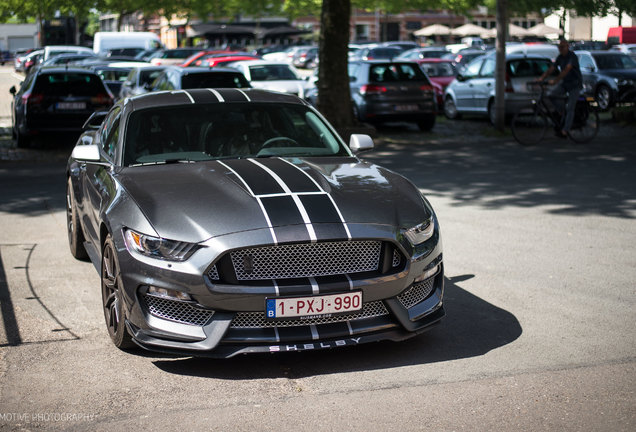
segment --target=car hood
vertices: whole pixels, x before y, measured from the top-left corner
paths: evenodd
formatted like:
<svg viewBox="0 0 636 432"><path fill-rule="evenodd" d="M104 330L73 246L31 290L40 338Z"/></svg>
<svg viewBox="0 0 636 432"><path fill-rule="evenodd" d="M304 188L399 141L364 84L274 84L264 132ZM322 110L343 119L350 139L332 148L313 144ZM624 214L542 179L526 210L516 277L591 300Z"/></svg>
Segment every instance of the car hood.
<svg viewBox="0 0 636 432"><path fill-rule="evenodd" d="M281 226L304 225L308 219L314 226L365 224L378 224L408 229L432 216L416 187L402 176L373 164L362 162L353 157L334 158L292 158L242 159L124 168L116 176L129 197L133 199L161 237L192 242L197 242L232 233ZM298 202L302 203L306 216L304 220Z"/></svg>

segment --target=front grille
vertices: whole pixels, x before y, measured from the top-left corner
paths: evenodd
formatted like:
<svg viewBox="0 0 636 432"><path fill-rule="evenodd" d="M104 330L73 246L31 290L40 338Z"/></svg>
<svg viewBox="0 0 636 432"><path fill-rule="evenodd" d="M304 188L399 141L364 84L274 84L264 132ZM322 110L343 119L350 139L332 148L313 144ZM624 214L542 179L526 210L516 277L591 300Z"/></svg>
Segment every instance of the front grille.
<svg viewBox="0 0 636 432"><path fill-rule="evenodd" d="M208 275L208 277L212 280L219 280L219 275L218 270L216 265L212 265L214 266L209 270Z"/></svg>
<svg viewBox="0 0 636 432"><path fill-rule="evenodd" d="M260 280L285 279L358 273L378 270L381 247L381 241L346 241L344 242L332 242L270 246L239 250L231 252L231 260L238 280Z"/></svg>
<svg viewBox="0 0 636 432"><path fill-rule="evenodd" d="M198 308L188 302L168 299L152 295L143 295L147 308L151 315L161 318L188 325L203 326L208 322L215 311Z"/></svg>
<svg viewBox="0 0 636 432"><path fill-rule="evenodd" d="M264 312L241 312L236 314L230 326L232 328L242 329L247 328L293 327L334 323L381 316L390 314L382 301L375 301L373 302L365 303L362 310L354 314L340 315L328 317L319 317L308 319L295 319L275 321L270 321L266 320Z"/></svg>
<svg viewBox="0 0 636 432"><path fill-rule="evenodd" d="M424 300L432 293L434 285L434 277L430 278L414 285L411 288L397 297L400 302L404 307L408 309Z"/></svg>

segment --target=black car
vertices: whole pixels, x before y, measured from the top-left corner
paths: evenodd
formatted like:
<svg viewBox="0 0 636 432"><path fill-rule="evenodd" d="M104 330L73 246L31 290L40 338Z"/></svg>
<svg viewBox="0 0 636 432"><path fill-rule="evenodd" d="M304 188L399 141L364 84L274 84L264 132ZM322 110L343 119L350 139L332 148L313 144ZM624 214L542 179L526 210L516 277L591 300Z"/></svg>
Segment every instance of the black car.
<svg viewBox="0 0 636 432"><path fill-rule="evenodd" d="M584 91L586 95L594 97L601 110L606 110L617 104L636 101L636 61L624 53L613 51L576 51L579 60L583 81Z"/></svg>
<svg viewBox="0 0 636 432"><path fill-rule="evenodd" d="M399 341L422 333L443 318L444 271L440 228L435 212L417 187L399 174L359 159L355 154L374 145L368 135L352 134L348 146L317 111L296 96L253 89L226 89L216 88L150 93L121 100L99 121L99 112L86 126L97 125L80 137L67 166L67 229L70 251L77 258L90 259L100 275L105 324L114 345L122 349L138 346L150 350L203 356L224 357L257 352L273 353L334 348L384 340Z"/></svg>
<svg viewBox="0 0 636 432"><path fill-rule="evenodd" d="M416 62L359 61L349 63L350 88L354 112L358 119L363 122L376 123L388 121L398 121L415 122L421 130L427 131L433 128L435 122L437 102L434 89L432 84Z"/></svg>
<svg viewBox="0 0 636 432"><path fill-rule="evenodd" d="M156 78L151 87L151 91L173 90L203 88L249 88L251 86L243 74L232 68L212 68L192 67L184 68L177 66L169 66Z"/></svg>
<svg viewBox="0 0 636 432"><path fill-rule="evenodd" d="M114 98L101 79L95 72L75 67L69 67L49 66L36 68L25 80L17 92L15 87L11 87L10 91L14 96L12 103L13 136L16 140L18 147L27 147L32 137L49 132L65 132L80 133L85 122L94 111L108 109L114 104Z"/></svg>
<svg viewBox="0 0 636 432"><path fill-rule="evenodd" d="M165 66L141 66L139 67L133 67L122 84L119 94L119 98L129 97L134 95L147 93L155 79L165 70Z"/></svg>

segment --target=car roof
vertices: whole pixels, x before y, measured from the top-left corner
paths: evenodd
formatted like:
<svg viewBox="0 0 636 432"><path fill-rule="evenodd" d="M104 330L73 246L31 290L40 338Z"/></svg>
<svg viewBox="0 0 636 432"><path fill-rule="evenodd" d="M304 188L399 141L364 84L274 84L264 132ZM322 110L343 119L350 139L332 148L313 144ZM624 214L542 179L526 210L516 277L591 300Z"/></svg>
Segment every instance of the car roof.
<svg viewBox="0 0 636 432"><path fill-rule="evenodd" d="M178 73L182 75L199 74L204 73L229 73L227 72L236 73L242 73L234 68L224 67L216 67L212 68L208 67L189 67L185 68L180 66L170 65L165 68L166 71L173 71Z"/></svg>
<svg viewBox="0 0 636 432"><path fill-rule="evenodd" d="M290 66L289 64L283 61L271 61L265 60L255 59L253 60L249 60L237 61L236 64L257 65L279 65Z"/></svg>
<svg viewBox="0 0 636 432"><path fill-rule="evenodd" d="M238 89L234 88L220 89L199 88L183 90L152 92L140 95L129 97L119 103L130 104L132 110L146 109L152 107L163 107L189 105L196 103L221 103L228 102L251 103L283 103L309 106L309 103L291 94L269 91L258 89ZM222 96L223 101L219 101L217 94Z"/></svg>
<svg viewBox="0 0 636 432"><path fill-rule="evenodd" d="M53 65L48 65L46 66L40 66L37 73L41 74L46 73L46 74L61 73L65 73L70 72L75 73L96 74L93 70L86 68L78 66Z"/></svg>

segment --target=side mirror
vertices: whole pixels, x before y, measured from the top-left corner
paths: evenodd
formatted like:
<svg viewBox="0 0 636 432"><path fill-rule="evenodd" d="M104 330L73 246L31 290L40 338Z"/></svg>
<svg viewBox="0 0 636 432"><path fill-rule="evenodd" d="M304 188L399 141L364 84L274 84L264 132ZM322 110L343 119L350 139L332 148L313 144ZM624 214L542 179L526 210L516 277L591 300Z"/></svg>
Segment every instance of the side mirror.
<svg viewBox="0 0 636 432"><path fill-rule="evenodd" d="M467 81L466 80L467 78L463 75L461 73L457 75L456 79L461 82Z"/></svg>
<svg viewBox="0 0 636 432"><path fill-rule="evenodd" d="M15 96L15 95L17 92L16 88L15 86L11 86L11 88L9 90L10 93Z"/></svg>
<svg viewBox="0 0 636 432"><path fill-rule="evenodd" d="M109 111L99 111L93 113L86 121L83 126L83 130L94 130L99 128L107 115Z"/></svg>
<svg viewBox="0 0 636 432"><path fill-rule="evenodd" d="M367 150L373 149L374 145L372 138L368 135L360 134L353 134L350 136L349 147L354 154Z"/></svg>
<svg viewBox="0 0 636 432"><path fill-rule="evenodd" d="M99 147L100 146L91 144L92 145L81 145L77 146L73 149L71 157L77 161L92 162L99 162L101 159Z"/></svg>

